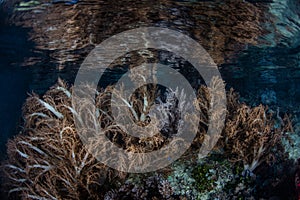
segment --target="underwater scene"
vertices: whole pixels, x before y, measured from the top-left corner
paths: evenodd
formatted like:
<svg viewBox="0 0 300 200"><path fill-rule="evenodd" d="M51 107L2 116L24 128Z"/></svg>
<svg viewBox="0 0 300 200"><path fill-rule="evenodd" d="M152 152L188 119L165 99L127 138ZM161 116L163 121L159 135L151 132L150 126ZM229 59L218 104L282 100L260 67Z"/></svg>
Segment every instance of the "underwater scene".
<svg viewBox="0 0 300 200"><path fill-rule="evenodd" d="M257 200L300 200L300 0L295 0L0 0L0 184L0 200L15 199L59 200L63 199L136 200Z"/></svg>

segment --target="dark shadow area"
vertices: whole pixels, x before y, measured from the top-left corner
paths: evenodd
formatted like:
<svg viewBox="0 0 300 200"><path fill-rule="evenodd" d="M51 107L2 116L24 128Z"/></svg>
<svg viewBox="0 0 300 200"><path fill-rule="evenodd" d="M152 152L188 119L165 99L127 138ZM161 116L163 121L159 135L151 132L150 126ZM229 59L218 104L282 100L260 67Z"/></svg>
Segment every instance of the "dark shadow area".
<svg viewBox="0 0 300 200"><path fill-rule="evenodd" d="M0 89L1 93L0 104L0 157L1 161L5 157L7 140L17 133L18 129L18 123L21 119L21 108L27 96L28 87L31 80L31 72L25 67L19 67L24 60L24 59L32 55L31 49L33 49L33 43L28 40L27 30L26 29L7 24L5 20L7 16L1 9L0 12L0 81Z"/></svg>

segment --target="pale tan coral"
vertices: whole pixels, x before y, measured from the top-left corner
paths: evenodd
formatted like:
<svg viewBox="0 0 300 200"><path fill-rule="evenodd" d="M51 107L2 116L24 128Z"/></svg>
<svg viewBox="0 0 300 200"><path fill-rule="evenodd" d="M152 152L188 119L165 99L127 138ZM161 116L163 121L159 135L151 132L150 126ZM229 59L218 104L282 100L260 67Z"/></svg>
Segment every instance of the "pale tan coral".
<svg viewBox="0 0 300 200"><path fill-rule="evenodd" d="M269 156L272 156L271 152L272 148L276 148L279 144L283 132L284 126L279 127L275 127L276 119L268 109L266 106L261 105L252 108L244 104L239 103L236 95L231 90L228 96L228 108L229 113L227 119L222 141L227 154L232 161L242 161L244 164L244 169L252 172L263 162L268 161Z"/></svg>
<svg viewBox="0 0 300 200"><path fill-rule="evenodd" d="M44 198L51 199L80 199L84 195L95 199L101 197L97 193L101 191L101 187L105 180L108 173L109 169L89 154L82 144L76 132L71 111L69 110L70 104L70 93L65 85L61 83L54 87L40 99L35 95L28 98L24 108L24 112L25 124L23 134L8 142L8 162L3 166L8 178L7 186L8 192L12 197L16 192L24 199L40 199Z"/></svg>
<svg viewBox="0 0 300 200"><path fill-rule="evenodd" d="M83 145L75 128L74 119L76 112L71 105L71 90L60 80L59 84L53 87L41 98L34 94L28 98L23 110L25 123L23 133L8 142L8 161L2 166L6 175L8 192L11 197L21 197L25 199L39 199L43 198L56 199L79 199L83 198L102 199L108 190L103 183L109 182L111 183L126 179L126 173L117 172L107 167L95 159ZM238 96L231 90L227 95L227 114L225 128L217 145L214 149L225 149L225 155L234 162L242 161L246 170L254 171L257 166L268 159L271 155L271 148L277 145L284 127L274 128L276 118L267 112L267 108L262 105L252 108L238 102ZM171 141L172 133L165 136L158 132L153 137L141 139L133 137L125 133L115 125L108 107L111 87L105 91L99 92L96 98L96 106L99 110L98 116L86 115L86 120L91 123L99 121L102 129L110 141L129 152L149 152L160 148ZM199 120L199 124L194 124L192 129L197 128L198 133L190 149L180 158L190 160L197 159L197 152L204 141L204 137L207 133L210 111L210 91L214 88L208 88L203 86L199 89L197 107L200 112L199 116L190 115L190 120ZM148 157L136 157L136 162L143 164ZM99 147L100 143L96 139L89 148ZM117 164L126 166L125 160ZM82 109L89 105L82 102ZM136 113L141 116L143 109ZM140 101L135 105L143 105ZM213 85L218 86L217 82ZM163 169L167 171L171 169Z"/></svg>

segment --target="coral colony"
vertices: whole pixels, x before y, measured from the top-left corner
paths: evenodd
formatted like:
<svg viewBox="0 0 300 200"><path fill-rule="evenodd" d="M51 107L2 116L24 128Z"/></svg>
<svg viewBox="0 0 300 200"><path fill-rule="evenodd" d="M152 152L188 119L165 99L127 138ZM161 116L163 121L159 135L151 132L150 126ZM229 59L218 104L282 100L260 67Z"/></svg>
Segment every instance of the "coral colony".
<svg viewBox="0 0 300 200"><path fill-rule="evenodd" d="M207 131L209 100L209 89L205 86L200 87L198 94L201 119L197 135L188 151L178 160L169 166L155 172L144 174L131 174L114 170L99 162L86 151L76 132L73 115L76 111L72 108L71 103L72 88L60 81L57 85L53 86L42 98L34 94L28 98L23 108L24 124L23 131L13 139L8 142L8 159L2 166L6 176L5 187L11 199L144 199L256 199L259 192L267 188L268 184L257 185L257 181L262 177L261 172L274 168L287 167L274 157L281 155L283 159L295 159L299 157L298 146L293 146L291 141L295 140L295 145L300 138L293 133L287 134L292 131L291 122L287 116L282 118L263 105L251 107L239 102L237 94L232 89L227 93L228 109L225 126L221 138L210 154L204 159L199 159L196 152L203 140L203 136ZM165 129L164 133L158 133L148 141L140 141L127 135L120 129L114 126L106 110L107 94L103 91L96 96L96 104L99 110L97 119L111 141L128 151L139 152L154 150L161 147L172 137L172 133L167 133L173 122L169 121L168 125L169 129ZM177 112L175 105L170 105L174 100L176 91L169 91L167 100L154 101L161 106L172 108L169 112L170 119L175 119L171 115ZM132 100L136 102L136 110L142 109L138 107L141 100L137 98ZM270 182L275 185L279 183L275 176ZM147 94L153 102L156 98L151 94ZM142 112L136 112L136 115L141 116ZM277 171L277 175L281 176L281 172Z"/></svg>

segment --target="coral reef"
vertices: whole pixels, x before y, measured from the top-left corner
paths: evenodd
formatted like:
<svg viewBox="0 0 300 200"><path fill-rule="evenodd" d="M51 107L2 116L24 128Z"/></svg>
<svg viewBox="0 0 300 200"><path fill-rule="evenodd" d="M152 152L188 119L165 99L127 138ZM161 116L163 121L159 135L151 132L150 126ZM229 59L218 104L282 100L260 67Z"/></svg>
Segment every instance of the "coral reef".
<svg viewBox="0 0 300 200"><path fill-rule="evenodd" d="M283 131L285 127L283 121L279 126L275 126L277 118L273 114L268 108L262 105L252 108L244 104L238 103L237 98L234 94L231 94L228 103L228 108L229 112L233 112L234 114L229 114L227 118L226 125L224 132L223 139L224 150L232 162L242 160L244 164L244 171L248 170L252 172L263 162L267 161L272 158L272 153L280 143Z"/></svg>
<svg viewBox="0 0 300 200"><path fill-rule="evenodd" d="M100 163L85 150L75 130L70 102L70 93L62 82L59 86L54 87L44 95L42 99L35 95L33 95L28 98L24 107L24 126L23 133L12 140L8 142L8 162L3 165L4 171L7 175L7 179L6 186L11 197L19 196L23 199L80 199L88 197L93 200L101 197L101 191L106 180L115 176L113 171Z"/></svg>
<svg viewBox="0 0 300 200"><path fill-rule="evenodd" d="M174 197L180 198L185 196L189 199L196 199L200 200L209 199L237 199L241 197L245 198L245 197L249 198L253 197L252 190L253 179L248 177L242 176L243 169L241 166L233 164L226 160L219 154L213 154L208 157L195 163L178 163L174 165L173 169L174 171L169 175L168 180L170 183L173 193Z"/></svg>
<svg viewBox="0 0 300 200"><path fill-rule="evenodd" d="M288 131L286 119L282 119L277 115L272 115L268 108L261 105L253 108L239 102L237 94L231 90L227 94L227 114L225 127L222 136L217 145L213 150L218 156L214 159L214 153L204 160L198 158L197 153L203 141L203 137L207 130L208 124L210 89L202 85L198 92L200 116L192 116L200 118L200 123L194 126L198 128L197 135L188 151L175 163L153 174L137 175L118 172L109 168L95 159L86 149L82 143L75 128L74 119L76 112L71 106L72 88L68 87L60 80L57 85L53 87L41 98L36 95L31 95L27 100L23 110L24 120L23 132L8 142L8 160L1 166L6 175L5 186L11 198L34 199L48 198L53 199L184 199L184 195L187 199L208 199L215 198L222 199L235 198L255 195L251 185L255 181L258 167L267 163L271 163L275 152L279 155L283 133ZM175 100L175 96L180 97L180 93L175 91L169 91L164 100L155 97L155 93L146 94L149 105L157 99L156 103L163 108L170 108L168 115L166 126L161 127L163 133L158 132L151 138L144 140L127 135L120 128L115 127L106 106L111 93L111 88L107 87L106 92L100 91L96 97L97 117L107 137L121 148L133 152L149 152L160 148L172 138L172 133L175 129L173 124L179 121L175 118L178 107ZM126 102L125 104L135 108L132 113L140 123L147 123L144 106L145 98L138 98L133 96L132 102ZM279 119L279 125L275 125Z"/></svg>
<svg viewBox="0 0 300 200"><path fill-rule="evenodd" d="M289 157L289 159L291 159L295 161L296 162L300 157L300 151L299 146L300 148L300 135L299 137L298 133L293 133L287 132L286 135L286 137L282 137L282 145L283 145L285 150Z"/></svg>
<svg viewBox="0 0 300 200"><path fill-rule="evenodd" d="M168 183L169 181L171 187L174 194L174 195L181 196L185 196L189 199L197 199L200 195L195 185L196 181L192 176L192 167L188 165L185 165L181 164L173 167L173 172L168 178Z"/></svg>
<svg viewBox="0 0 300 200"><path fill-rule="evenodd" d="M31 95L24 106L24 123L22 132L7 143L8 160L1 166L5 175L4 186L11 199L175 199L269 199L279 197L278 191L285 186L290 187L288 195L292 198L294 188L300 197L300 164L295 162L299 159L299 132L292 133L291 124L287 117L281 118L280 112L263 105L252 107L238 101L238 95L231 90L226 97L228 101L226 123L220 140L213 150L218 155L216 160L213 153L203 160L197 157L198 150L202 146L209 124L210 88L200 87L198 94L200 116L190 116L201 123L193 125L199 131L189 150L174 164L152 174L137 175L118 172L104 165L91 155L80 139L74 124L75 111L71 104L72 89L60 81L43 96ZM298 66L299 34L299 2L295 0L273 0L270 4L250 3L255 1L230 0L220 1L171 1L167 0L134 2L130 1L114 1L110 3L103 1L71 1L77 5L51 4L48 0L30 1L0 1L1 6L15 5L11 20L14 24L31 29L30 39L35 42L37 50L50 56L58 66L54 71L59 72L64 69L76 71L76 67L66 68L70 62L81 60L92 47L120 31L142 26L154 26L167 27L179 30L196 39L206 48L218 65L232 62L239 50L251 48L251 44L257 45L257 54L242 52L253 70L255 65L265 70L258 77L272 85L271 89L259 90L257 97L262 103L272 106L286 100L277 90L281 83L280 77L274 72L286 66ZM116 127L108 109L110 94L120 95L109 87L104 91L100 91L96 98L97 116L89 117L90 123L98 119L109 141L129 152L149 152L157 150L169 143L180 127L180 111L193 102L178 105L178 98L183 98L183 91L167 91L164 98L142 91L150 88L139 88L144 96L133 95L131 101L124 100L122 105L117 102L109 102L127 108L138 125L147 126L152 113L148 113L150 106L154 104L167 115L162 122L157 122L158 128L150 127L151 138L140 138L128 136L122 128ZM159 57L168 64L178 59L162 52L151 52L143 50L125 56L117 65L128 65L146 60L135 61L135 54L148 54L147 60L154 60ZM290 88L286 94L296 96L298 86L296 82L288 83ZM244 74L252 72L234 65L239 82ZM48 59L31 58L26 61L30 65L35 62L48 63ZM48 76L41 67L43 73L37 72L33 76ZM268 47L290 47L279 51ZM122 110L117 110L119 118L123 117ZM185 68L178 64L173 64L176 69ZM251 84L256 73L248 79ZM37 84L43 78L34 78ZM290 74L298 75L292 69ZM100 145L96 139L93 145ZM259 42L264 44L256 44L261 35ZM116 163L122 167L124 163ZM288 185L292 178L292 186ZM144 162L143 157L138 162ZM267 14L261 11L268 10ZM266 49L261 52L259 48Z"/></svg>
<svg viewBox="0 0 300 200"><path fill-rule="evenodd" d="M172 199L171 196L173 192L170 185L168 181L163 178L162 175L156 174L154 174L149 176L141 175L134 175L130 176L122 186L117 190L112 190L107 192L105 196L105 199L109 200L110 199L132 199L136 200L143 199L145 200L150 199Z"/></svg>

